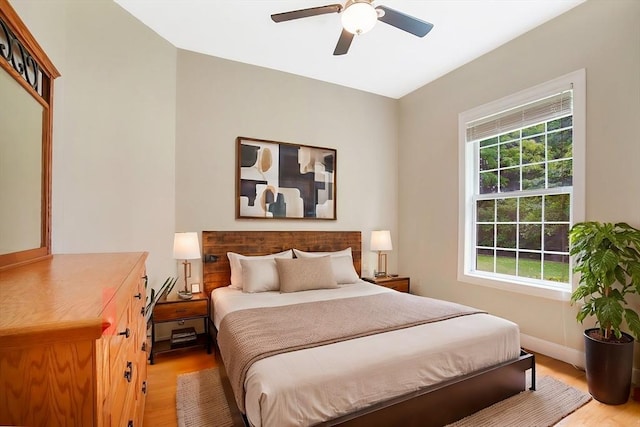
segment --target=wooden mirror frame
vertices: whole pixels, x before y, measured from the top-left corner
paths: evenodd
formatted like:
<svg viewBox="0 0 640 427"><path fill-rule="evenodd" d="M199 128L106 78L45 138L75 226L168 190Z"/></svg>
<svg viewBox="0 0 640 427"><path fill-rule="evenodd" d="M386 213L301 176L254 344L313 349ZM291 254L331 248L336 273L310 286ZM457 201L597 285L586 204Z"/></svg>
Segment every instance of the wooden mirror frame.
<svg viewBox="0 0 640 427"><path fill-rule="evenodd" d="M58 71L7 0L0 0L0 30L7 39L10 46L0 43L0 67L18 82L43 108L42 127L42 155L41 240L40 247L0 255L0 269L45 258L51 255L51 174L53 106L53 80L61 75Z"/></svg>

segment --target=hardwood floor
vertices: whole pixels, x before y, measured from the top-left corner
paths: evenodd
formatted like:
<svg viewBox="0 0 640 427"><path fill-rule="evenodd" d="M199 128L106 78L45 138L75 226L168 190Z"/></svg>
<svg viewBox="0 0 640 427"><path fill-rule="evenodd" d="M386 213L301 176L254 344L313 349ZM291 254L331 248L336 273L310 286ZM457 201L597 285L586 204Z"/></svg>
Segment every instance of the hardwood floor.
<svg viewBox="0 0 640 427"><path fill-rule="evenodd" d="M613 406L603 404L593 399L591 401L559 422L556 426L584 426L605 427L640 426L640 403L631 399L625 404ZM536 354L536 358L537 374L551 376L564 382L580 390L588 393L588 388L584 371L579 370L568 364L543 355Z"/></svg>
<svg viewBox="0 0 640 427"><path fill-rule="evenodd" d="M168 355L160 355L156 357L156 364L148 366L148 391L144 416L144 425L151 427L177 427L175 402L176 388L176 379L179 374L196 371L216 366L215 356L200 349L192 349ZM617 406L609 406L593 400L560 422L556 426L576 426L619 427L640 426L640 403L630 399L626 404ZM542 355L536 355L537 372L540 376L545 375L552 376L574 387L587 392L585 373L568 364Z"/></svg>
<svg viewBox="0 0 640 427"><path fill-rule="evenodd" d="M215 354L208 354L202 349L195 348L173 353L156 355L154 365L147 365L147 380L148 386L143 423L146 427L177 427L176 406L176 392L177 376L184 373L193 372L216 366Z"/></svg>

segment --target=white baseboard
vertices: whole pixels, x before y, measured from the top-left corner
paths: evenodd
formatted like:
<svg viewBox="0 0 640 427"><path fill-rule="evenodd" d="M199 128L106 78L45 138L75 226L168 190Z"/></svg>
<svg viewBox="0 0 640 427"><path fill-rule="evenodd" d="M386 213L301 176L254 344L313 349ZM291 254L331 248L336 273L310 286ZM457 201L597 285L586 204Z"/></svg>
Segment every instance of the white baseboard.
<svg viewBox="0 0 640 427"><path fill-rule="evenodd" d="M558 344L544 340L528 335L520 333L521 345L524 348L529 349L535 352L540 353L553 358L570 364L583 369L585 365L585 356L584 352Z"/></svg>
<svg viewBox="0 0 640 427"><path fill-rule="evenodd" d="M570 364L583 369L585 365L585 354L581 351L554 343L521 333L521 345L522 347ZM632 379L633 384L640 385L640 368L633 368Z"/></svg>

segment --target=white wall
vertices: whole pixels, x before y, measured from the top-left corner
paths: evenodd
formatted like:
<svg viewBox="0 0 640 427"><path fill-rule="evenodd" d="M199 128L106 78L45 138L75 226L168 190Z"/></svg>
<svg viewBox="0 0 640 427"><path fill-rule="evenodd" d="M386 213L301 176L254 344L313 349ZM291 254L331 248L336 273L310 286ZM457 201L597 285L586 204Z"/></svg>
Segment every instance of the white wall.
<svg viewBox="0 0 640 427"><path fill-rule="evenodd" d="M395 241L397 218L397 101L383 97L277 71L179 50L177 80L176 195L176 226L181 231L262 229L273 230L361 230L363 234L363 270L371 272L375 267L376 255L368 251L370 230L382 228L390 229ZM239 136L333 148L337 149L337 220L236 220L235 215L235 185L236 141ZM389 267L395 272L396 251L390 254Z"/></svg>
<svg viewBox="0 0 640 427"><path fill-rule="evenodd" d="M587 82L586 215L588 220L625 221L640 228L640 147L637 129L640 105L640 2L631 0L608 2L591 0L404 97L400 101L399 186L399 242L403 253L399 270L412 276L412 290L418 293L477 306L517 322L522 332L532 337L535 341L574 355L583 349L582 326L575 321L576 308L566 303L457 282L458 145L457 122L459 113L585 67Z"/></svg>
<svg viewBox="0 0 640 427"><path fill-rule="evenodd" d="M138 21L110 0L82 1L57 1L11 0L13 6L62 74L55 82L52 193L52 248L54 253L127 251L150 251L147 267L151 282L155 286L176 270L171 254L175 219L175 115L176 49Z"/></svg>

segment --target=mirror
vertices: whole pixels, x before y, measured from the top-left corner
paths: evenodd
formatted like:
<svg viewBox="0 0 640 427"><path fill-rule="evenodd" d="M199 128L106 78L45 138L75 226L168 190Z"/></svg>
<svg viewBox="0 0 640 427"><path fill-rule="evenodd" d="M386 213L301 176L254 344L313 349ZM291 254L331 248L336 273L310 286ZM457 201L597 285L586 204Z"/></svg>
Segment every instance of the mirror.
<svg viewBox="0 0 640 427"><path fill-rule="evenodd" d="M0 117L0 255L41 247L42 225L42 209L41 205L42 183L42 106L11 77L3 71L0 75L0 91L3 95L0 101L0 108L3 112Z"/></svg>
<svg viewBox="0 0 640 427"><path fill-rule="evenodd" d="M52 89L53 80L60 75L51 62L7 1L0 0L0 94L0 184L0 269L50 256L50 246L51 159Z"/></svg>

